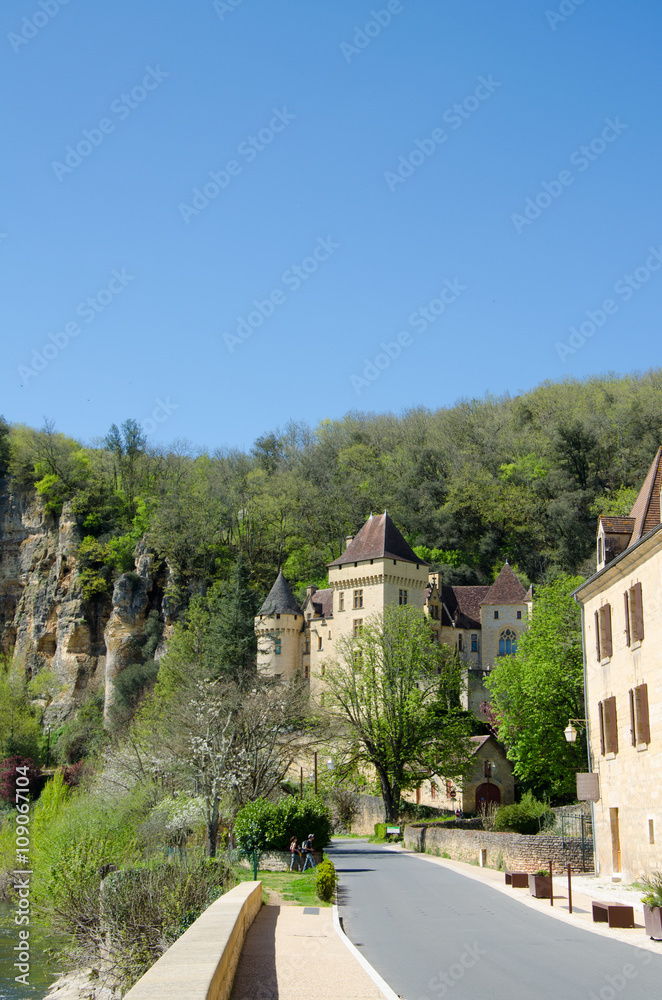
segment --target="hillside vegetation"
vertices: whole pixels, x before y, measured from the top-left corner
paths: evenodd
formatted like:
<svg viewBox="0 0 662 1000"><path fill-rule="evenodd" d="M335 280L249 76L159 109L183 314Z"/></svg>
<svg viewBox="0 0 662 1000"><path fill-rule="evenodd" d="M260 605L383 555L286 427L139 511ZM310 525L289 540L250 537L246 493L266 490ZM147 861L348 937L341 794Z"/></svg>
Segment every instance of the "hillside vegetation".
<svg viewBox="0 0 662 1000"><path fill-rule="evenodd" d="M433 411L414 409L402 415L350 413L340 420L324 420L314 429L299 423L262 435L248 452L220 449L209 455L182 443L161 449L148 446L135 421L129 420L92 446L79 443L48 424L40 430L0 423L0 466L14 486L39 492L54 519L68 501L81 530L80 563L86 598L105 599L118 573L131 569L134 543L145 534L154 552L167 559L174 573L169 599L184 608L193 594L229 577L240 554L259 597L270 587L279 565L298 587L325 581L325 565L342 551L345 535L355 533L370 513L387 509L412 545L424 547L421 554L444 569L444 582L490 582L507 556L523 577L540 582L561 572L586 574L592 569L596 517L600 512L627 513L662 438L662 370L653 370L641 375L611 375L542 385L518 396L467 400Z"/></svg>

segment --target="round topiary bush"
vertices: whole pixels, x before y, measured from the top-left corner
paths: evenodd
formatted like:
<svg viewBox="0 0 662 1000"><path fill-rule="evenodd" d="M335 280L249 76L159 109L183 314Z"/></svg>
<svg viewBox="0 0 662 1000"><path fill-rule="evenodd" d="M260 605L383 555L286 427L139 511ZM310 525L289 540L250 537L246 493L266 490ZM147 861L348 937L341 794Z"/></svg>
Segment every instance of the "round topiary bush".
<svg viewBox="0 0 662 1000"><path fill-rule="evenodd" d="M316 874L316 893L319 899L325 902L331 902L338 879L333 863L327 858L318 865L315 870Z"/></svg>

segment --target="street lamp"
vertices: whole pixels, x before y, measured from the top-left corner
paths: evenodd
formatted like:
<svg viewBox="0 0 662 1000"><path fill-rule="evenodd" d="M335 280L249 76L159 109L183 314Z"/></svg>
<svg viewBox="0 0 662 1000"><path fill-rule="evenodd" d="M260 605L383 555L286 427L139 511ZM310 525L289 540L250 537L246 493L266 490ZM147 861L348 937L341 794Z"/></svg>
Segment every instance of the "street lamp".
<svg viewBox="0 0 662 1000"><path fill-rule="evenodd" d="M577 723L582 729L586 727L587 723L587 719L569 719L568 725L564 731L564 736L567 742L572 743L576 742L578 731L572 723Z"/></svg>

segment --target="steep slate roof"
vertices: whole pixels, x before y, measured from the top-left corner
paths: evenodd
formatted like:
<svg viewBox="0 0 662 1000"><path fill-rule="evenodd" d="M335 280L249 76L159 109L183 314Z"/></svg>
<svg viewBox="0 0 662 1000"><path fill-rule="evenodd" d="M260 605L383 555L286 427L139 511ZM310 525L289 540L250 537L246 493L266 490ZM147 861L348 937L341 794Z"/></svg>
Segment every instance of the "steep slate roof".
<svg viewBox="0 0 662 1000"><path fill-rule="evenodd" d="M311 602L314 610L315 616L320 617L329 618L333 616L333 589L329 589L317 590L312 596Z"/></svg>
<svg viewBox="0 0 662 1000"><path fill-rule="evenodd" d="M660 491L662 487L662 447L660 447L651 466L629 516L635 520L630 543L632 545L661 522L660 499Z"/></svg>
<svg viewBox="0 0 662 1000"><path fill-rule="evenodd" d="M337 566L374 559L386 558L415 563L423 566L428 565L415 554L386 512L382 515L371 516L350 543L345 552L328 566Z"/></svg>
<svg viewBox="0 0 662 1000"><path fill-rule="evenodd" d="M441 584L441 596L443 604L443 612L442 624L452 626L469 629L474 628L480 628L480 605L491 588L486 586L454 586ZM448 613L451 617L448 621Z"/></svg>
<svg viewBox="0 0 662 1000"><path fill-rule="evenodd" d="M302 615L302 611L297 602L281 570L270 592L260 610L258 615L270 615L279 614Z"/></svg>
<svg viewBox="0 0 662 1000"><path fill-rule="evenodd" d="M518 604L526 603L527 597L526 591L513 572L510 565L506 562L495 582L481 602L481 604L491 605Z"/></svg>

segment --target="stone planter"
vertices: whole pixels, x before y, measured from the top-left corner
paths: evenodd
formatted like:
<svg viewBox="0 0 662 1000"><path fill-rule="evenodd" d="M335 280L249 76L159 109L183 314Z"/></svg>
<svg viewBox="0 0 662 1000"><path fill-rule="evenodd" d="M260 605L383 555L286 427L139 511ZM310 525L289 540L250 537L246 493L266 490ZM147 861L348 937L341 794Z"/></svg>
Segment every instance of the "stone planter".
<svg viewBox="0 0 662 1000"><path fill-rule="evenodd" d="M650 907L644 903L644 909L645 931L649 937L658 940L662 939L662 907L658 906Z"/></svg>
<svg viewBox="0 0 662 1000"><path fill-rule="evenodd" d="M542 876L530 874L528 878L529 882L529 891L534 897L547 899L551 898L552 884L552 879L548 876Z"/></svg>

